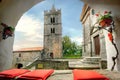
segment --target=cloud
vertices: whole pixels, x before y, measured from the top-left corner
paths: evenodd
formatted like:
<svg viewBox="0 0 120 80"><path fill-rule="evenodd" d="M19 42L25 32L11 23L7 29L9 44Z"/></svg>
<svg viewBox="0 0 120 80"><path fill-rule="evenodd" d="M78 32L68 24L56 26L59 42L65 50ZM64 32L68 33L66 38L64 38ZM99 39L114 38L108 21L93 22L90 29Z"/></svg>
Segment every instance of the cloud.
<svg viewBox="0 0 120 80"><path fill-rule="evenodd" d="M24 35L31 36L29 35L33 35L37 33L39 32L35 32L37 31L35 30L42 29L41 25L42 27L42 24L39 19L38 19L31 15L23 15L19 21L16 27L16 31L23 32L27 33ZM42 30L41 32L43 32Z"/></svg>
<svg viewBox="0 0 120 80"><path fill-rule="evenodd" d="M78 45L82 45L83 39L82 37L75 37L71 38L72 41L77 43Z"/></svg>
<svg viewBox="0 0 120 80"><path fill-rule="evenodd" d="M43 22L42 22L37 18L35 18L35 17L31 15L26 14L22 16L18 23L16 27L15 34L14 49L14 50L17 49L25 47L36 47L37 46L38 47L43 45Z"/></svg>

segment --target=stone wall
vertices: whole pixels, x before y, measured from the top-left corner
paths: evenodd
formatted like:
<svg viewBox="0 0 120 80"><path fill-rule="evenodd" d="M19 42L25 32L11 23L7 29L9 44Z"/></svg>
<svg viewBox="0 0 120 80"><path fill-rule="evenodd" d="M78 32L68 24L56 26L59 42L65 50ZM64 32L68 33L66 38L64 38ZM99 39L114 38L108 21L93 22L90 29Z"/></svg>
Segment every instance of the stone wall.
<svg viewBox="0 0 120 80"><path fill-rule="evenodd" d="M69 68L68 65L68 61L62 61L48 60L42 61L38 60L37 62L36 60L36 69L52 69L61 70L65 70Z"/></svg>
<svg viewBox="0 0 120 80"><path fill-rule="evenodd" d="M20 63L23 64L23 67L32 62L37 58L39 57L39 60L41 58L41 54L40 51L28 51L24 52L14 52L13 55L13 67L16 67L16 64Z"/></svg>
<svg viewBox="0 0 120 80"><path fill-rule="evenodd" d="M90 41L91 43L90 38L90 17L87 17L87 18L83 25L84 25L83 28L84 29L83 36L84 36L83 39L84 42L83 43L84 48L83 51L83 56L86 57L92 55L90 54L91 52L91 45Z"/></svg>

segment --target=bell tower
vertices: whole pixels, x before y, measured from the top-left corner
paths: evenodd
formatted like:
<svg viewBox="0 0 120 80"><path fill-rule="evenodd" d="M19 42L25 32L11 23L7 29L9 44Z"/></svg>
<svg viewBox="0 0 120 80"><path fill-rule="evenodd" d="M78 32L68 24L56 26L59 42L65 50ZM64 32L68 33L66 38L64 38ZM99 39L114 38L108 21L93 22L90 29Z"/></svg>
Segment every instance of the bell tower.
<svg viewBox="0 0 120 80"><path fill-rule="evenodd" d="M62 56L62 32L61 17L61 10L59 10L55 9L54 5L53 5L51 10L47 11L44 11L44 47L45 57L48 58L61 58Z"/></svg>

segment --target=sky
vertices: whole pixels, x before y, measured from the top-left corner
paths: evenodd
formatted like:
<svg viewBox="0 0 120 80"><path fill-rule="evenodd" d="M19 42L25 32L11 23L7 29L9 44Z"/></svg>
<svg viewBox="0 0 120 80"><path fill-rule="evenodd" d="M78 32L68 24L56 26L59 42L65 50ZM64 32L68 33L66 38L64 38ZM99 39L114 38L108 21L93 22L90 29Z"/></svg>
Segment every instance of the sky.
<svg viewBox="0 0 120 80"><path fill-rule="evenodd" d="M65 35L69 36L72 41L76 42L76 44L80 45L82 42L82 25L80 21L80 16L82 9L82 8L84 4L79 0L47 0L43 1L39 3L34 6L23 15L18 22L18 23L15 30L15 36L14 45L13 49L16 50L22 48L39 47L43 47L43 42L44 20L44 10L51 10L53 4L54 4L56 9L61 9L62 19L62 36L66 36Z"/></svg>

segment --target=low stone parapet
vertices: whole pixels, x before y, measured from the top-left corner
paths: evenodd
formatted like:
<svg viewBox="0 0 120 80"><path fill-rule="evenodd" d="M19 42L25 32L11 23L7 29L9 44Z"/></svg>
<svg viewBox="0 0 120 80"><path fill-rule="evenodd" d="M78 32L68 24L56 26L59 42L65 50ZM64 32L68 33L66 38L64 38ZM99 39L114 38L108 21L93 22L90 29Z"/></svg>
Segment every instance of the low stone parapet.
<svg viewBox="0 0 120 80"><path fill-rule="evenodd" d="M68 66L68 61L64 61L54 60L37 60L36 63L35 67L37 68L35 69L53 69L60 70L63 69L61 70L69 69Z"/></svg>

